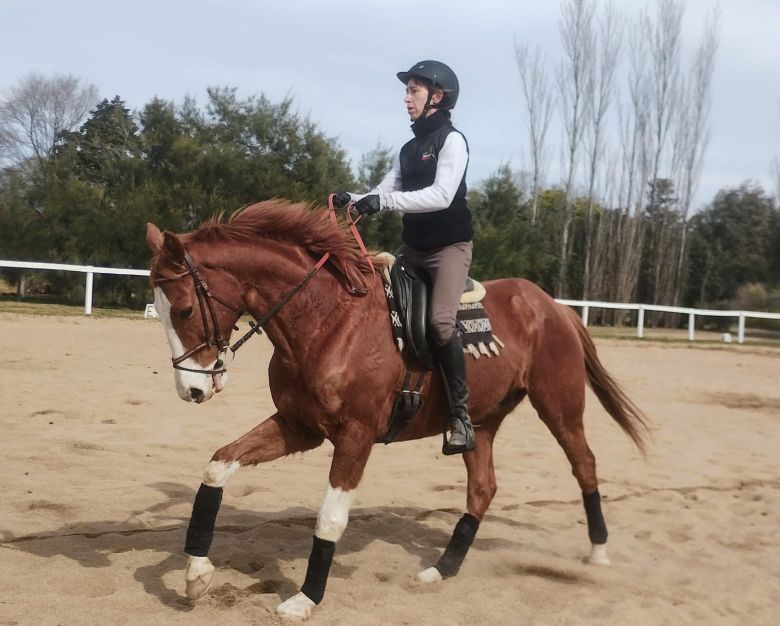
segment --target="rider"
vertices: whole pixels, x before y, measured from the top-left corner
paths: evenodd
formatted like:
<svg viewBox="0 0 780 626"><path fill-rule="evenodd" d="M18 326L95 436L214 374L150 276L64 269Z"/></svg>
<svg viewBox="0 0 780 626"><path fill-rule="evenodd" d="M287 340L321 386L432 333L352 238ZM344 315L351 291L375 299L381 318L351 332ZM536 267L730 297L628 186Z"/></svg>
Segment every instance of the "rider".
<svg viewBox="0 0 780 626"><path fill-rule="evenodd" d="M413 139L403 146L395 159L391 170L377 186L365 195L346 192L336 193L335 204L341 207L354 200L354 208L362 215L372 215L384 209L403 212L403 245L399 251L411 264L427 270L432 282L429 325L436 355L442 372L451 410L451 434L443 449L444 454L456 454L474 449L474 432L467 407L466 367L461 336L456 327L456 313L471 262L473 233L470 210L467 205L465 177L469 156L466 138L451 125L450 114L458 99L459 85L456 75L446 64L427 59L396 75L406 86L405 104L412 123Z"/></svg>

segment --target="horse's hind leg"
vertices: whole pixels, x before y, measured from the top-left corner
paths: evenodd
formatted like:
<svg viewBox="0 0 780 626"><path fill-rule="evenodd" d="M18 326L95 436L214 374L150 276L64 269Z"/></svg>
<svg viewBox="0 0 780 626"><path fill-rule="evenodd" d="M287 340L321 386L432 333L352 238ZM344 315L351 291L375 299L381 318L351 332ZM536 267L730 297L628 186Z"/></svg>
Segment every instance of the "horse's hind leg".
<svg viewBox="0 0 780 626"><path fill-rule="evenodd" d="M213 578L214 567L207 555L212 541L215 523L221 502L223 489L232 475L239 467L273 460L285 455L314 448L322 443L323 437L293 433L274 415L234 442L218 450L206 466L202 483L196 496L186 538L185 551L189 556L185 577L186 585L186 595L193 600L202 596L208 589Z"/></svg>
<svg viewBox="0 0 780 626"><path fill-rule="evenodd" d="M464 453L463 458L468 472L467 499L467 511L457 523L447 547L436 565L417 573L417 580L424 583L436 582L457 575L476 534L479 526L497 490L497 486L493 461L493 442L500 420L479 427L475 431L475 449L471 452Z"/></svg>
<svg viewBox="0 0 780 626"><path fill-rule="evenodd" d="M564 451L572 467L572 472L580 485L587 521L591 550L587 562L600 565L609 565L606 549L607 530L601 507L601 501L598 486L595 457L587 444L583 424L584 400L584 380L580 383L573 378L567 383L563 383L551 392L540 394L529 393L529 396L540 417L545 423Z"/></svg>
<svg viewBox="0 0 780 626"><path fill-rule="evenodd" d="M309 617L314 607L322 601L336 545L346 528L354 492L360 481L377 433L358 421L348 421L342 425L334 441L334 450L326 493L318 515L305 581L299 592L279 605L275 611L283 617L305 619Z"/></svg>

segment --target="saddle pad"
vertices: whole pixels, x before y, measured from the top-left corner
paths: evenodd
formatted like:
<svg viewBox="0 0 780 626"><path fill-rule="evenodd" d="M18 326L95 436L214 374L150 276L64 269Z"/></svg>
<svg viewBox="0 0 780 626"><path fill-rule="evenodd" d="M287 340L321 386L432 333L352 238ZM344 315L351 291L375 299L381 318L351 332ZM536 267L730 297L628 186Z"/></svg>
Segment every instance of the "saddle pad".
<svg viewBox="0 0 780 626"><path fill-rule="evenodd" d="M478 359L481 355L492 356L491 353L499 355L498 346L504 347L502 342L493 335L490 321L481 302L474 303L461 303L457 315L457 325L461 330L464 349Z"/></svg>

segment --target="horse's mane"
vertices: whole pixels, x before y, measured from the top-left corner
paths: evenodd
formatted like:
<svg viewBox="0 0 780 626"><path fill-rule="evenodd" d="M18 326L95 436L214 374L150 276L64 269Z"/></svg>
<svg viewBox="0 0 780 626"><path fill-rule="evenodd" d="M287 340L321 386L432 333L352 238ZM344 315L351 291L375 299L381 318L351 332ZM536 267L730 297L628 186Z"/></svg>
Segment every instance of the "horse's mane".
<svg viewBox="0 0 780 626"><path fill-rule="evenodd" d="M360 275L371 273L371 267L341 218L335 223L326 210L303 203L295 203L280 199L273 199L246 206L236 211L224 222L221 215L205 221L199 228L182 236L182 242L205 243L220 242L253 243L262 238L271 238L277 241L286 241L300 246L316 257L330 251L334 264L345 273L351 284L363 282Z"/></svg>

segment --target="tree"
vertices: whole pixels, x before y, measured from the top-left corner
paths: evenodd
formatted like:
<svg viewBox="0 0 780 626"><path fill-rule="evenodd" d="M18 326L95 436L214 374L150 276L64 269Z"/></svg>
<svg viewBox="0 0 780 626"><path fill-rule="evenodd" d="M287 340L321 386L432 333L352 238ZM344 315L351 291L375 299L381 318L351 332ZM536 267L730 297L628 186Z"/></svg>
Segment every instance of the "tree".
<svg viewBox="0 0 780 626"><path fill-rule="evenodd" d="M152 173L162 178L172 180L175 173L171 159L178 139L184 135L183 123L177 118L175 106L172 102L168 102L155 98L144 107L139 116L141 128L140 136L142 153L145 159L147 169Z"/></svg>
<svg viewBox="0 0 780 626"><path fill-rule="evenodd" d="M720 190L711 204L691 220L691 252L686 300L693 306L716 306L735 297L740 286L750 283L764 283L770 286L776 286L780 278L777 265L778 222L780 218L771 198L759 187L746 183L735 189Z"/></svg>
<svg viewBox="0 0 780 626"><path fill-rule="evenodd" d="M704 155L709 142L710 134L708 123L711 106L712 77L714 72L715 57L719 42L719 9L715 7L705 23L704 34L695 55L688 79L684 84L683 99L677 126L677 139L675 143L679 157L679 179L678 188L682 191L679 208L682 220L682 227L677 254L677 264L674 280L674 293L672 301L677 303L684 288L684 264L687 252L686 248L689 216L693 197L700 178Z"/></svg>
<svg viewBox="0 0 780 626"><path fill-rule="evenodd" d="M386 251L393 252L401 245L402 217L398 212L383 211L371 219L361 220L359 230L368 246L378 251ZM377 186L391 169L394 157L394 152L391 147L378 143L372 150L362 155L357 168L357 186L355 190L362 193L366 193Z"/></svg>
<svg viewBox="0 0 780 626"><path fill-rule="evenodd" d="M49 78L33 73L22 79L19 84L11 89L7 98L0 102L0 163L17 164L33 157L39 166L43 166L52 154L62 132L75 130L83 120L89 110L98 100L98 90L93 84L85 84L79 79L72 76L55 75Z"/></svg>
<svg viewBox="0 0 780 626"><path fill-rule="evenodd" d="M60 156L73 158L74 174L81 180L114 192L119 188L130 189L135 182L135 162L140 156L141 142L136 125L129 110L119 96L115 96L111 101L104 99L91 113L89 118L78 131L64 133L62 147L59 151Z"/></svg>
<svg viewBox="0 0 780 626"><path fill-rule="evenodd" d="M586 90L587 112L587 128L589 132L590 148L588 156L588 186L585 225L583 261L582 294L583 300L592 297L592 281L591 277L593 248L592 235L594 227L594 209L596 202L596 186L605 149L604 138L606 131L606 117L612 100L614 80L621 43L621 36L613 3L608 5L605 10L599 17L595 43L594 67L591 80L588 84ZM606 252L602 246L595 251L597 255L604 256Z"/></svg>
<svg viewBox="0 0 780 626"><path fill-rule="evenodd" d="M526 109L532 161L531 218L532 223L536 221L538 209L538 198L545 173L546 157L546 137L552 111L552 91L548 82L546 67L540 48L537 46L532 54L527 44L520 44L515 42L516 61L521 80Z"/></svg>
<svg viewBox="0 0 780 626"><path fill-rule="evenodd" d="M559 297L566 297L568 293L568 271L570 248L570 231L574 208L573 203L575 178L579 163L579 153L583 137L588 104L585 95L593 78L594 40L592 23L595 10L595 2L587 0L567 0L562 5L560 26L559 26L565 59L561 65L558 74L558 88L562 106L562 111L566 140L566 155L564 193L565 200L562 207L560 243L560 253L559 274L556 292Z"/></svg>

